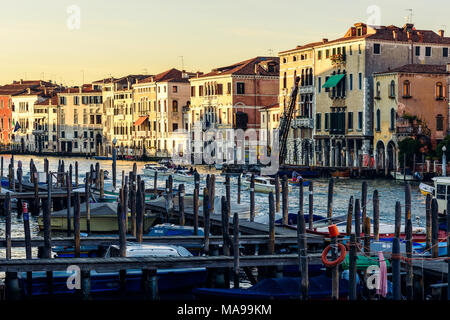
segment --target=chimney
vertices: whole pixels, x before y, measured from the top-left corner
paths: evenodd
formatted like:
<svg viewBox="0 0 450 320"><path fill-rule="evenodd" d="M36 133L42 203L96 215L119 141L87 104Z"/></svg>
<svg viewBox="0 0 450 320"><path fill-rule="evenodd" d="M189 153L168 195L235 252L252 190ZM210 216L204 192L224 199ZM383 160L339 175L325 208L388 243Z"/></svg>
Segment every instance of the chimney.
<svg viewBox="0 0 450 320"><path fill-rule="evenodd" d="M423 42L424 40L424 36L423 32L418 31L417 33L419 37L419 42Z"/></svg>
<svg viewBox="0 0 450 320"><path fill-rule="evenodd" d="M412 40L412 32L411 31L407 31L407 38L408 40Z"/></svg>
<svg viewBox="0 0 450 320"><path fill-rule="evenodd" d="M23 79L20 79L20 84L23 84Z"/></svg>
<svg viewBox="0 0 450 320"><path fill-rule="evenodd" d="M441 30L438 31L439 36L442 38L444 38L445 31L441 29Z"/></svg>
<svg viewBox="0 0 450 320"><path fill-rule="evenodd" d="M29 94L31 94L31 88L27 88L28 95Z"/></svg>
<svg viewBox="0 0 450 320"><path fill-rule="evenodd" d="M394 40L398 40L398 31L397 30L393 30L393 38Z"/></svg>
<svg viewBox="0 0 450 320"><path fill-rule="evenodd" d="M328 39L327 38L323 38L322 41L323 43L327 43L328 41Z"/></svg>
<svg viewBox="0 0 450 320"><path fill-rule="evenodd" d="M127 83L127 89L130 90L130 86L131 86L130 80L128 80Z"/></svg>
<svg viewBox="0 0 450 320"><path fill-rule="evenodd" d="M79 89L79 93L82 93L82 86L80 86Z"/></svg>

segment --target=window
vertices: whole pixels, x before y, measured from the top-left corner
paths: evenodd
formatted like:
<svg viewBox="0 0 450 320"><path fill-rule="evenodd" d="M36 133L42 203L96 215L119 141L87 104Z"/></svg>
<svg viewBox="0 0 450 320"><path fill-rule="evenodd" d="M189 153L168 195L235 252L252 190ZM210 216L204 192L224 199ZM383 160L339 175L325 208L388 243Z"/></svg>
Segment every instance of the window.
<svg viewBox="0 0 450 320"><path fill-rule="evenodd" d="M381 89L381 83L378 81L376 84L376 98L380 98L381 96L381 92L380 87Z"/></svg>
<svg viewBox="0 0 450 320"><path fill-rule="evenodd" d="M284 72L283 79L283 89L286 89L287 87L287 74L288 73Z"/></svg>
<svg viewBox="0 0 450 320"><path fill-rule="evenodd" d="M425 54L428 58L429 57L432 55L432 48L430 47L426 47L425 50Z"/></svg>
<svg viewBox="0 0 450 320"><path fill-rule="evenodd" d="M317 113L316 116L316 130L320 131L321 129L321 113Z"/></svg>
<svg viewBox="0 0 450 320"><path fill-rule="evenodd" d="M396 113L394 109L392 107L390 114L390 130L392 130L392 132L395 128Z"/></svg>
<svg viewBox="0 0 450 320"><path fill-rule="evenodd" d="M283 58L283 63L287 63L287 59L285 58Z"/></svg>
<svg viewBox="0 0 450 320"><path fill-rule="evenodd" d="M358 44L358 53L361 54L362 52L361 48L361 44Z"/></svg>
<svg viewBox="0 0 450 320"><path fill-rule="evenodd" d="M239 82L237 84L237 94L245 94L245 83Z"/></svg>
<svg viewBox="0 0 450 320"><path fill-rule="evenodd" d="M349 88L351 92L353 89L353 74L350 74L349 77Z"/></svg>
<svg viewBox="0 0 450 320"><path fill-rule="evenodd" d="M191 86L191 97L195 97L195 86Z"/></svg>
<svg viewBox="0 0 450 320"><path fill-rule="evenodd" d="M321 60L322 58L322 52L320 49L318 52L318 60Z"/></svg>
<svg viewBox="0 0 450 320"><path fill-rule="evenodd" d="M348 130L353 130L353 112L348 112Z"/></svg>
<svg viewBox="0 0 450 320"><path fill-rule="evenodd" d="M415 54L416 56L420 56L421 47L420 46L416 46L415 49Z"/></svg>
<svg viewBox="0 0 450 320"><path fill-rule="evenodd" d="M443 48L443 57L448 57L449 56L448 53L448 48Z"/></svg>
<svg viewBox="0 0 450 320"><path fill-rule="evenodd" d="M172 87L173 93L177 93L178 91L178 87L176 86L174 86Z"/></svg>
<svg viewBox="0 0 450 320"><path fill-rule="evenodd" d="M232 85L230 81L228 84L227 82L227 94L231 94L232 89Z"/></svg>
<svg viewBox="0 0 450 320"><path fill-rule="evenodd" d="M178 129L178 123L174 123L172 124L173 128L172 132L176 132Z"/></svg>
<svg viewBox="0 0 450 320"><path fill-rule="evenodd" d="M328 49L326 49L326 58L328 59L330 56L330 50Z"/></svg>
<svg viewBox="0 0 450 320"><path fill-rule="evenodd" d="M322 78L320 77L318 77L318 93L321 93L322 85Z"/></svg>
<svg viewBox="0 0 450 320"><path fill-rule="evenodd" d="M363 112L358 112L358 129L360 132L363 128Z"/></svg>
<svg viewBox="0 0 450 320"><path fill-rule="evenodd" d="M441 199L445 200L446 198L446 185L437 185L437 199Z"/></svg>
<svg viewBox="0 0 450 320"><path fill-rule="evenodd" d="M439 100L443 100L444 98L444 88L442 83L440 82L439 81L436 85L436 99Z"/></svg>
<svg viewBox="0 0 450 320"><path fill-rule="evenodd" d="M438 116L437 114L436 121L436 130L439 131L443 131L444 129L443 122L444 124L444 119L442 115L440 113Z"/></svg>
<svg viewBox="0 0 450 320"><path fill-rule="evenodd" d="M381 44L374 44L374 54L381 54Z"/></svg>
<svg viewBox="0 0 450 320"><path fill-rule="evenodd" d="M176 100L172 101L172 112L178 112L178 102L179 101Z"/></svg>
<svg viewBox="0 0 450 320"><path fill-rule="evenodd" d="M199 96L203 96L203 85L202 85L200 86L199 87Z"/></svg>
<svg viewBox="0 0 450 320"><path fill-rule="evenodd" d="M411 87L410 82L409 80L405 80L403 83L403 96L404 98L408 98L411 97Z"/></svg>
<svg viewBox="0 0 450 320"><path fill-rule="evenodd" d="M328 131L329 129L329 113L325 113L325 130Z"/></svg>
<svg viewBox="0 0 450 320"><path fill-rule="evenodd" d="M217 95L223 95L223 84L218 84L217 87Z"/></svg>
<svg viewBox="0 0 450 320"><path fill-rule="evenodd" d="M349 49L349 55L352 55L352 47L350 44Z"/></svg>
<svg viewBox="0 0 450 320"><path fill-rule="evenodd" d="M359 90L362 90L362 73L359 73L358 77L359 75Z"/></svg>
<svg viewBox="0 0 450 320"><path fill-rule="evenodd" d="M392 80L389 87L389 97L391 98L395 98L396 94L395 96L395 82L396 81Z"/></svg>
<svg viewBox="0 0 450 320"><path fill-rule="evenodd" d="M73 99L73 104L75 105L79 105L79 96L74 96Z"/></svg>
<svg viewBox="0 0 450 320"><path fill-rule="evenodd" d="M78 131L74 131L74 138L78 138Z"/></svg>
<svg viewBox="0 0 450 320"><path fill-rule="evenodd" d="M376 131L380 131L381 129L381 113L379 109L376 112Z"/></svg>

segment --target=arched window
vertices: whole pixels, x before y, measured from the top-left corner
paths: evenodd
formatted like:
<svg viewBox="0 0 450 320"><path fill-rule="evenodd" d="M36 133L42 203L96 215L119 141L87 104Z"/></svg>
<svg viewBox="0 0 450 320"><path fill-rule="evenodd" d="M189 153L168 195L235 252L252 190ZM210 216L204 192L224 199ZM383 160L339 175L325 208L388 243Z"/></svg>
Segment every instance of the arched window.
<svg viewBox="0 0 450 320"><path fill-rule="evenodd" d="M381 85L380 82L377 82L376 85L376 97L379 98L380 98L381 93L380 89Z"/></svg>
<svg viewBox="0 0 450 320"><path fill-rule="evenodd" d="M440 82L439 81L436 85L436 99L441 100L443 100L444 96L444 88L442 83Z"/></svg>
<svg viewBox="0 0 450 320"><path fill-rule="evenodd" d="M442 131L444 130L443 126L444 128L444 119L442 115L440 114L438 114L436 118L436 130L438 131Z"/></svg>
<svg viewBox="0 0 450 320"><path fill-rule="evenodd" d="M172 110L173 108L172 112L178 112L178 102L177 100L173 100L172 103Z"/></svg>
<svg viewBox="0 0 450 320"><path fill-rule="evenodd" d="M308 78L309 85L313 85L313 70L311 67L309 70L309 80Z"/></svg>
<svg viewBox="0 0 450 320"><path fill-rule="evenodd" d="M390 130L394 130L395 128L395 118L396 114L394 109L392 107L390 117Z"/></svg>
<svg viewBox="0 0 450 320"><path fill-rule="evenodd" d="M381 113L379 109L378 109L376 113L376 131L380 131L381 129Z"/></svg>
<svg viewBox="0 0 450 320"><path fill-rule="evenodd" d="M403 97L411 97L411 85L409 80L405 80L403 83Z"/></svg>
<svg viewBox="0 0 450 320"><path fill-rule="evenodd" d="M389 97L394 98L396 96L395 93L395 82L396 81L392 80L389 87Z"/></svg>
<svg viewBox="0 0 450 320"><path fill-rule="evenodd" d="M286 72L284 72L283 81L283 89L286 89L287 87L287 76Z"/></svg>

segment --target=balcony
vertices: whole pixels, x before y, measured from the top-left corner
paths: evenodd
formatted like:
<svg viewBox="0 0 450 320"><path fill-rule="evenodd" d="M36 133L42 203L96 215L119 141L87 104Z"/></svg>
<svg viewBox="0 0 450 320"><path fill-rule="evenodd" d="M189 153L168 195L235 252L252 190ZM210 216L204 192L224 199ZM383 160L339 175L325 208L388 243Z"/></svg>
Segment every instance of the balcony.
<svg viewBox="0 0 450 320"><path fill-rule="evenodd" d="M298 128L304 128L313 129L314 127L314 122L313 118L301 117L297 117L295 120L294 118L291 124L291 127L295 129Z"/></svg>

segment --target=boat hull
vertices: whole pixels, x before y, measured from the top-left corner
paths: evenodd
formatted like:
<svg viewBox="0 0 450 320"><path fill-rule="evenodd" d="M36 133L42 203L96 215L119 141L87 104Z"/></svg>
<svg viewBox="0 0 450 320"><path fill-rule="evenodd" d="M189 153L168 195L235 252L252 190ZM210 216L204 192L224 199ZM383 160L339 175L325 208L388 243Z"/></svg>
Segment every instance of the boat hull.
<svg viewBox="0 0 450 320"><path fill-rule="evenodd" d="M187 176L176 174L177 173L173 174L173 179L177 181L186 182L194 182L195 178L194 179L194 175L190 176Z"/></svg>
<svg viewBox="0 0 450 320"><path fill-rule="evenodd" d="M190 288L200 286L205 283L207 274L205 268L187 268L185 269L169 269L157 271L158 283L158 288L159 292L164 292L186 288ZM119 272L99 273L91 270L91 293L97 293L118 292L120 289L120 283ZM53 294L72 294L76 291L67 288L67 280L71 273L63 272L53 272ZM49 295L46 273L44 272L33 272L32 289L32 295ZM142 275L141 270L127 270L125 291L128 293L141 291ZM18 275L20 289L27 295L27 276L25 272Z"/></svg>
<svg viewBox="0 0 450 320"><path fill-rule="evenodd" d="M97 215L99 216L92 215L90 218L90 232L118 232L118 228L117 215ZM51 216L51 227L52 231L67 231L67 217L61 216ZM151 214L153 215L144 215L144 230L148 230L153 224L158 216ZM81 216L80 219L80 232L87 232L87 220L85 216ZM43 230L44 228L43 219L41 215L38 219L39 230ZM128 224L128 231L131 232L131 216L129 213ZM71 223L72 229L74 224L74 220L71 216Z"/></svg>

